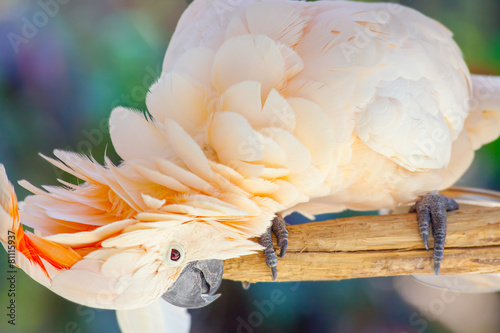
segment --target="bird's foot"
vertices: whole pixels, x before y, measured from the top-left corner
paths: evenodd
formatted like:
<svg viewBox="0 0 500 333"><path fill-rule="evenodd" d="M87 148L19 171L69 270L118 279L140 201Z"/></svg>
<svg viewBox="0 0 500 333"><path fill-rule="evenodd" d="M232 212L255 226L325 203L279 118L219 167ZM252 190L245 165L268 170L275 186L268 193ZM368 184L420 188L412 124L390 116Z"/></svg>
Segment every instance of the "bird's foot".
<svg viewBox="0 0 500 333"><path fill-rule="evenodd" d="M272 280L275 281L277 276L277 255L274 249L272 239L272 234L276 235L277 244L280 249L279 257L283 257L286 252L288 241L288 232L286 228L286 223L279 213L272 219L272 224L260 238L259 236L259 242L264 248L263 252L264 254L266 263L269 268L271 268L272 276Z"/></svg>
<svg viewBox="0 0 500 333"><path fill-rule="evenodd" d="M446 234L447 220L447 211L457 210L459 207L456 201L442 195L435 194L422 197L410 210L411 213L416 211L419 227L419 231L424 243L426 249L429 249L428 240L431 225L432 227L432 233L434 240L433 258L434 264L434 272L437 276L439 274L440 266L443 259Z"/></svg>

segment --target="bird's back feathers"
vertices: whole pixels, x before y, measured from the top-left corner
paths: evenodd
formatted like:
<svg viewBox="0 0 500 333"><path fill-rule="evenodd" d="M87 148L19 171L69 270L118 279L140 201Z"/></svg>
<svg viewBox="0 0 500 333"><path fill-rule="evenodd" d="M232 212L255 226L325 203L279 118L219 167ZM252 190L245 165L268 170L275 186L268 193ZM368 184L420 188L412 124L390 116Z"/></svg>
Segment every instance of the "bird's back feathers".
<svg viewBox="0 0 500 333"><path fill-rule="evenodd" d="M298 211L310 215L350 208L363 210L387 208L414 201L421 194L451 185L467 170L476 149L500 135L500 79L470 75L451 33L440 24L411 9L399 5L336 1L239 0L229 2L197 0L184 12L166 53L162 77L152 86L146 101L151 117L123 108L114 109L109 120L112 141L123 162L117 166L107 159L104 166L85 156L55 150L56 159L45 157L52 164L82 180L83 184L37 188L26 182L20 183L34 194L25 199L18 218L17 200L2 168L0 175L0 237L5 246L9 230L17 234L18 265L40 282L66 298L91 306L126 309L148 305L161 295L177 277L183 265L173 268L165 264L170 244L182 244L188 261L231 258L252 253L262 247L248 239L263 234L276 212ZM36 236L22 232L21 222L37 230Z"/></svg>

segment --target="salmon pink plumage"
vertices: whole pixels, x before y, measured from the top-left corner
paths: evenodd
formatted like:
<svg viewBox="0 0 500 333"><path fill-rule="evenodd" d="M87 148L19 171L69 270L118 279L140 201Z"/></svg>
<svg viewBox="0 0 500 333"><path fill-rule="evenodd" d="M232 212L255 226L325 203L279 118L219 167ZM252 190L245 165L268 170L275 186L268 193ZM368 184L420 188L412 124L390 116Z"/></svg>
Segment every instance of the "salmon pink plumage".
<svg viewBox="0 0 500 333"><path fill-rule="evenodd" d="M151 88L146 100L150 118L139 112L120 107L112 111L109 122L112 142L123 161L117 166L107 159L102 166L90 157L63 151L55 151L56 159L43 157L58 168L81 179L79 186L61 181L62 187L44 186L42 190L22 180L21 185L34 193L21 204L18 217L17 200L2 168L0 177L0 238L6 247L9 230L17 235L16 263L36 280L63 297L88 306L117 309L131 309L145 306L175 288L178 279L189 269L202 282L200 306L212 300L216 286L218 261L254 253L264 247L249 239L265 234L276 214L296 211L308 216L347 209L372 210L416 202L420 197L452 185L468 169L476 149L500 135L500 79L471 75L449 29L412 9L393 4L334 1L311 2L270 0L209 1L197 0L184 12L168 48L161 77ZM34 234L23 231L19 221L35 230ZM175 296L171 303L192 304ZM435 254L435 260L442 260L442 254ZM426 228L419 211L419 222Z"/></svg>

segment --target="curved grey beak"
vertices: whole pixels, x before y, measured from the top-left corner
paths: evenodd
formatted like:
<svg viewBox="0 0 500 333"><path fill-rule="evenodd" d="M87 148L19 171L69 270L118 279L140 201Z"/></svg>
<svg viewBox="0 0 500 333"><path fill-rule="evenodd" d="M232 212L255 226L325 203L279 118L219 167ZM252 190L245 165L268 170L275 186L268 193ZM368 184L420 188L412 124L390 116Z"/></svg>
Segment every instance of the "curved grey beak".
<svg viewBox="0 0 500 333"><path fill-rule="evenodd" d="M214 295L221 283L223 271L223 260L212 260L193 261L187 265L180 274L178 278L174 283L162 296L166 301L176 306L186 308L199 308L208 305L220 296L220 294Z"/></svg>

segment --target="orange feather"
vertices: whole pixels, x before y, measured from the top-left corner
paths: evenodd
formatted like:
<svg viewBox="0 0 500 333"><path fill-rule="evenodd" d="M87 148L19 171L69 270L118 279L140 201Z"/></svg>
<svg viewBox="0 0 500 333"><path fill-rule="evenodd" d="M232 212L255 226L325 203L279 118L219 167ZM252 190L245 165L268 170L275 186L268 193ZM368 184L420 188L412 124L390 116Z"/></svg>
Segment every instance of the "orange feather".
<svg viewBox="0 0 500 333"><path fill-rule="evenodd" d="M82 259L82 256L80 255L71 248L39 237L33 234L26 234L23 230L19 215L17 198L12 188L10 188L9 191L11 195L10 215L13 217L13 222L12 229L16 236L16 249L21 253L26 256L30 262L36 263L45 273L49 277L48 273L42 259L44 259L56 268L61 269L69 269L78 261Z"/></svg>

